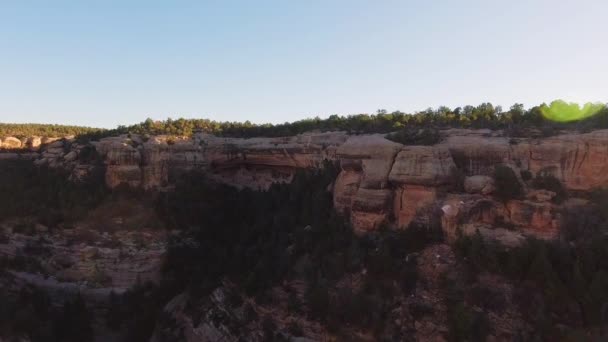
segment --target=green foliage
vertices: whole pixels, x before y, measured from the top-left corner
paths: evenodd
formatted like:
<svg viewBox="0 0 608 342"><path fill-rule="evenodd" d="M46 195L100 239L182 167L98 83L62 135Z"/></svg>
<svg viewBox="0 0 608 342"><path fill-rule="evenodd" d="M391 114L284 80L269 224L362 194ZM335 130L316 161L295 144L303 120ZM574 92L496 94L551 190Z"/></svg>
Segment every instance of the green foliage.
<svg viewBox="0 0 608 342"><path fill-rule="evenodd" d="M436 238L427 227L413 227L404 231L381 230L359 237L354 234L349 224L333 211L331 193L326 190L337 174L336 166L327 163L324 170L297 173L291 184L275 184L266 191L239 190L207 181L203 175L195 173L181 177L174 192L165 194L158 202L159 212L169 225L182 230L182 235L170 241L164 273L165 281L183 286L194 298L200 298L228 279L259 302L267 302L269 288L294 280L305 282L307 290L301 299L291 290L288 296L288 309L293 312L305 311L309 316L326 324L331 328L349 324L380 329L385 323L384 318L393 307L395 298L411 293L417 280L415 260L405 261L409 253L418 251ZM350 273L359 273L367 268L364 288L354 293L336 287L339 280Z"/></svg>
<svg viewBox="0 0 608 342"><path fill-rule="evenodd" d="M24 286L15 297L4 292L0 296L0 335L5 336L23 337L34 342L51 341L91 341L93 336L92 323L92 316L80 294L66 300L61 307L53 307L49 298L45 291L33 286Z"/></svg>
<svg viewBox="0 0 608 342"><path fill-rule="evenodd" d="M605 289L608 285L608 239L603 232L597 232L593 237L586 237L576 241L562 242L547 242L530 239L522 246L510 249L494 244L490 245L479 236L458 238L456 251L474 276L483 271L499 273L511 279L520 289L516 299L524 317L534 324L541 337L546 340L554 340L563 337L564 331L555 328L560 325L576 329L594 330L606 323L606 308L608 308L608 293ZM456 326L466 326L465 322L455 321Z"/></svg>
<svg viewBox="0 0 608 342"><path fill-rule="evenodd" d="M521 104L515 104L506 112L499 106L494 106L490 103L483 103L477 106L467 106L451 109L443 106L436 109L429 109L416 113L408 114L398 111L390 113L380 109L376 114L360 114L344 116L332 115L325 120L318 117L280 124L254 124L248 121L242 122L220 122L207 119L170 119L159 121L148 119L141 123L129 126L119 126L114 129L106 130L82 127L28 124L0 124L0 135L27 136L35 135L52 136L77 135L80 141L97 140L103 137L125 134L190 136L197 132L204 132L222 136L239 137L249 137L264 136L269 137L290 136L314 130L325 131L345 131L351 133L383 133L398 132L387 138L406 144L414 144L431 145L439 141L437 131L427 127L450 128L479 128L502 129L510 136L527 136L536 135L535 131L540 131L542 136L553 135L561 129L578 129L582 130L608 128L608 108L602 104L587 104L583 108L592 108L594 115L572 116L576 119L563 122L553 120L554 115L546 115L562 108L559 104L563 102L558 100L548 106L544 104L525 110ZM420 131L421 127L428 129Z"/></svg>
<svg viewBox="0 0 608 342"><path fill-rule="evenodd" d="M45 124L16 124L0 123L0 138L9 136L18 137L29 137L33 136L50 137L61 137L73 135L75 136L80 135L104 132L102 129L88 127L63 125Z"/></svg>
<svg viewBox="0 0 608 342"><path fill-rule="evenodd" d="M528 170L522 170L520 171L520 175L522 179L522 180L526 182L532 179L532 173Z"/></svg>
<svg viewBox="0 0 608 342"><path fill-rule="evenodd" d="M494 176L496 188L495 193L496 196L504 200L514 199L522 197L523 192L523 188L516 175L512 168L504 165L499 165L495 167Z"/></svg>
<svg viewBox="0 0 608 342"><path fill-rule="evenodd" d="M557 193L553 200L557 203L562 203L567 197L567 192L562 183L555 176L550 173L545 172L541 172L533 179L532 186L537 189L543 189L551 191Z"/></svg>
<svg viewBox="0 0 608 342"><path fill-rule="evenodd" d="M44 291L34 287L23 287L15 297L4 291L0 295L0 332L7 336L18 336L23 335L28 337L33 341L41 341L52 340L52 310L50 300Z"/></svg>
<svg viewBox="0 0 608 342"><path fill-rule="evenodd" d="M84 301L79 293L75 298L69 299L65 301L63 306L59 312L54 318L54 336L56 341L77 342L93 341L92 317L86 306Z"/></svg>
<svg viewBox="0 0 608 342"><path fill-rule="evenodd" d="M592 190L590 194L590 198L594 204L598 207L600 213L601 213L603 220L608 222L608 188L597 188Z"/></svg>
<svg viewBox="0 0 608 342"><path fill-rule="evenodd" d="M407 128L394 133L391 133L386 136L387 139L393 141L406 145L432 145L436 144L440 142L440 135L438 130L434 128Z"/></svg>
<svg viewBox="0 0 608 342"><path fill-rule="evenodd" d="M157 323L160 319L164 305L178 292L172 285L163 282L159 285L155 285L151 283L138 284L121 295L117 295L112 292L109 298L109 307L105 318L106 326L115 331L120 331L124 341L148 341L153 333Z"/></svg>
<svg viewBox="0 0 608 342"><path fill-rule="evenodd" d="M310 286L306 294L306 300L308 307L308 311L312 318L322 321L325 321L329 312L330 300L329 290L326 285L322 284L315 284Z"/></svg>
<svg viewBox="0 0 608 342"><path fill-rule="evenodd" d="M7 195L0 198L0 220L15 217L26 217L33 216L40 222L51 227L63 222L72 221L84 215L87 210L98 204L107 193L103 180L103 170L99 168L90 179L82 183L74 183L68 179L68 175L59 170L45 167L36 167L31 161L23 160L5 160L0 162L0 192Z"/></svg>

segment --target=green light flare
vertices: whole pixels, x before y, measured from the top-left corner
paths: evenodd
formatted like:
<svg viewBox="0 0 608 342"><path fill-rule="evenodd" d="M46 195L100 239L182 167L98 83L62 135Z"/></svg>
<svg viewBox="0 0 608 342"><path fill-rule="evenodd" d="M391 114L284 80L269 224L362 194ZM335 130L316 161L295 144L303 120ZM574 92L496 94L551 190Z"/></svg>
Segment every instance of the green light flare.
<svg viewBox="0 0 608 342"><path fill-rule="evenodd" d="M576 103L569 103L562 100L553 101L549 106L543 104L540 109L542 114L546 119L558 122L568 122L581 120L593 116L603 109L604 105L600 103L586 103L581 107Z"/></svg>

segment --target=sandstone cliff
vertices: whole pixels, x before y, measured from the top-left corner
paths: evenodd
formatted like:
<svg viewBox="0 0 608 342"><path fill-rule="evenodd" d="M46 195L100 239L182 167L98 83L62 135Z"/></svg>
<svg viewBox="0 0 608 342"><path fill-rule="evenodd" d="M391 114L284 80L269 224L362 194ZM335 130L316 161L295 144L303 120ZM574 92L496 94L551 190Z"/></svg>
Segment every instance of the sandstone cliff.
<svg viewBox="0 0 608 342"><path fill-rule="evenodd" d="M567 204L557 205L551 201L552 194L527 191L526 198L507 201L496 200L492 195L494 187L492 177L496 165L508 165L518 176L526 172L533 176L540 173L553 175L573 194L583 193L596 188L608 186L608 130L599 130L584 134L568 133L546 138L514 139L503 136L500 131L451 129L442 131L442 142L432 146L407 146L387 140L383 135L349 135L343 132L311 133L281 138L223 138L200 133L192 138L124 136L106 138L88 145L76 143L68 139L56 141L40 138L45 144L31 148L29 153L16 153L12 157L30 156L39 164L68 168L76 181L91 171L90 158L81 158L91 145L105 166L105 182L111 189L121 185L148 190L167 190L185 172L195 169L202 170L214 179L239 187L265 189L275 182L289 182L297 170L320 167L325 159L340 164L340 171L333 188L335 209L349 218L357 231L363 232L376 229L382 225L403 228L415 221L440 218L445 232L450 236L459 227L465 230L489 226L546 238L555 237L558 233L560 212ZM5 143L14 139L5 138Z"/></svg>

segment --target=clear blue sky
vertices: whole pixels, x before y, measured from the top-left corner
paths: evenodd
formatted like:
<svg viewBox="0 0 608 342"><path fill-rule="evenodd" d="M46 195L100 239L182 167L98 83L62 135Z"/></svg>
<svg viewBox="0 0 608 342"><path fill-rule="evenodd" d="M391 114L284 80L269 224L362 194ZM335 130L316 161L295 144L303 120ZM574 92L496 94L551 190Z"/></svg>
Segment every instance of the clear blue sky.
<svg viewBox="0 0 608 342"><path fill-rule="evenodd" d="M355 1L310 0L254 1L56 1L0 0L0 121L58 123L108 127L139 122L147 118L207 117L212 119L278 123L319 115L373 112L380 108L410 112L440 105L456 106L489 101L507 108L515 102L533 105L559 98L574 101L608 101L608 0L551 1L466 1Z"/></svg>

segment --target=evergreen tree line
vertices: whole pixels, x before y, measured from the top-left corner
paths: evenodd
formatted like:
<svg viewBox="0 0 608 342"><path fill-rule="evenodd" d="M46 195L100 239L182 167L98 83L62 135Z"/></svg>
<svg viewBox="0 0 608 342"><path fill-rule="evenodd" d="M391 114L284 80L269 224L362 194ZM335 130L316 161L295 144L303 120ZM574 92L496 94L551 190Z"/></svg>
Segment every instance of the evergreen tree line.
<svg viewBox="0 0 608 342"><path fill-rule="evenodd" d="M69 175L62 170L46 167L38 167L29 160L0 160L0 193L5 195L0 197L0 221L5 219L34 217L36 221L53 228L61 223L70 223L84 216L89 209L95 207L109 193L104 184L102 167L98 166L92 174L91 178L79 183L69 180Z"/></svg>
<svg viewBox="0 0 608 342"><path fill-rule="evenodd" d="M506 129L509 135L515 136L531 134L526 129L540 129L547 135L558 129L579 129L584 130L608 128L608 109L605 104L587 104L581 107L576 104L558 100L548 105L544 104L527 109L521 104L515 104L507 110L489 103L483 103L477 106L465 106L452 109L444 106L429 109L412 114L397 111L389 113L385 110L379 110L374 114L361 114L344 116L332 115L325 119L317 117L279 124L255 124L248 121L242 122L223 122L206 119L170 119L158 121L148 119L141 123L128 126L119 126L114 129L98 129L85 127L37 124L0 124L0 136L56 136L75 135L84 140L96 140L104 137L122 134L163 135L190 136L196 132L204 132L227 137L251 137L262 136L269 137L290 136L314 130L327 131L344 131L352 133L384 133L395 132L405 129L432 127L446 128L450 127L473 128ZM546 115L554 111L555 115Z"/></svg>
<svg viewBox="0 0 608 342"><path fill-rule="evenodd" d="M430 108L414 114L408 114L398 111L389 113L385 110L379 110L374 114L363 114L343 116L333 115L324 120L318 117L280 124L254 124L248 121L242 122L219 122L206 119L183 119L159 121L148 119L142 123L130 126L119 126L116 130L101 132L101 135L111 135L131 133L155 135L162 134L189 136L198 131L232 137L252 137L263 136L268 137L291 136L314 130L327 131L345 131L351 133L386 133L399 131L404 129L438 127L505 129L510 136L528 135L527 129L541 129L546 136L559 129L577 129L586 130L602 128L608 128L608 107L603 104L587 104L585 108L592 107L594 115L588 116L576 115L578 106L561 101L555 101L549 105L543 104L526 110L522 104L515 104L507 111L490 103L483 103L477 106L466 106L453 109L444 106L434 109ZM552 111L572 113L571 118L580 118L569 122L558 122L544 114Z"/></svg>
<svg viewBox="0 0 608 342"><path fill-rule="evenodd" d="M0 121L0 138L10 136L19 138L36 136L45 137L63 137L72 135L75 136L93 133L101 130L97 128L78 126L51 124L39 124L27 123L21 124L1 123Z"/></svg>

